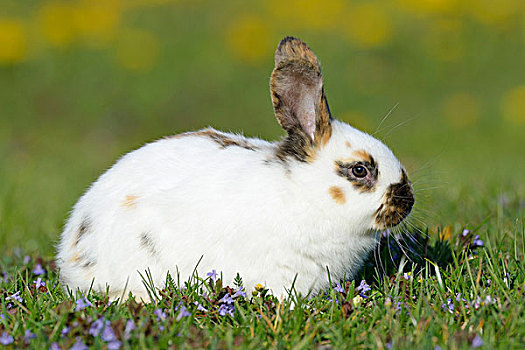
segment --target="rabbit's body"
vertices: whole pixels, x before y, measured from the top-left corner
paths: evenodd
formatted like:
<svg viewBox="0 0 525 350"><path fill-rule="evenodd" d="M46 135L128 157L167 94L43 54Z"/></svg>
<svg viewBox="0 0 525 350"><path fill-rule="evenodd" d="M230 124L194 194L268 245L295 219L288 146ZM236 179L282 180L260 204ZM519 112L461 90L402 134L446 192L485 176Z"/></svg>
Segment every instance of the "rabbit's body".
<svg viewBox="0 0 525 350"><path fill-rule="evenodd" d="M224 281L230 284L238 272L249 289L259 282L282 296L296 278L295 289L301 293L315 292L328 286L328 268L332 281L353 276L375 244L375 230L399 222L410 211L413 201L402 205L386 195L389 191L400 197L393 186L410 187L403 168L387 147L372 137L344 123L326 117L324 127L318 119L315 130L293 131L278 114L278 119L290 135L284 141L272 143L208 129L179 135L154 142L126 155L101 177L77 203L62 235L57 259L64 282L74 289L88 290L92 283L96 290L104 291L108 285L112 296L117 297L125 290L141 296L146 295L140 274L149 269L157 287L162 287L168 272L173 276L179 274L181 281L187 280L196 268L201 278L214 269L223 274ZM366 178L354 178L351 172L356 163L363 164L370 169ZM405 209L386 211L389 206ZM402 218L392 218L397 212Z"/></svg>

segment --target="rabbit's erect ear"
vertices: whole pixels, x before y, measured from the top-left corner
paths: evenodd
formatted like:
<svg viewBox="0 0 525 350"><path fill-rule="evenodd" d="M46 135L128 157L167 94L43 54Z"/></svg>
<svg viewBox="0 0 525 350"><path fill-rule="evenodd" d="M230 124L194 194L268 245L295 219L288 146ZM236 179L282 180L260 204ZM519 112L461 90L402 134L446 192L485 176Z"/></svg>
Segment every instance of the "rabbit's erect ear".
<svg viewBox="0 0 525 350"><path fill-rule="evenodd" d="M286 37L280 43L275 54L275 67L272 73L270 85L273 105L277 120L288 134L306 134L312 143L316 144L325 143L331 136L330 112L324 92L320 63L315 55L307 45L299 39L291 37Z"/></svg>

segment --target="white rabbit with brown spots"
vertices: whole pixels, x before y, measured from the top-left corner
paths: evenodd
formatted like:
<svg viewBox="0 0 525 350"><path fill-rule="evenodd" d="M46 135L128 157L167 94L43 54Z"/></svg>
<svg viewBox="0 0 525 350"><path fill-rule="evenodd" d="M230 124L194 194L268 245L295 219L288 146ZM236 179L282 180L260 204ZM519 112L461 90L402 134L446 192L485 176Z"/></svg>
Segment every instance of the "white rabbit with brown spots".
<svg viewBox="0 0 525 350"><path fill-rule="evenodd" d="M213 269L222 272L225 284L232 282L238 272L249 290L259 282L278 295L285 295L295 279L295 290L303 294L320 291L329 285L328 270L332 281L353 277L376 244L376 231L397 225L408 215L414 202L413 190L404 169L388 147L373 137L331 117L324 91L320 63L306 44L297 38L287 37L280 42L275 55L275 66L271 78L271 97L277 119L287 134L281 141L271 142L208 129L181 134L156 141L126 155L96 181L76 204L62 234L57 256L62 280L69 288L87 291L93 283L94 290L104 292L109 286L110 295L115 298L128 291L145 299L147 294L139 274L149 269L156 287L163 287L167 272L180 275L181 281L189 279L196 266L201 277Z"/></svg>

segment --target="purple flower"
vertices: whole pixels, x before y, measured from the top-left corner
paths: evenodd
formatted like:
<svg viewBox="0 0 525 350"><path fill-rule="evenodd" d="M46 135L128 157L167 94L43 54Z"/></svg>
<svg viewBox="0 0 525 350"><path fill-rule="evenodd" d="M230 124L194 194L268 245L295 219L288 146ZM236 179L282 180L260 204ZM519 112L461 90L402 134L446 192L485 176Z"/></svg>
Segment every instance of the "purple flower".
<svg viewBox="0 0 525 350"><path fill-rule="evenodd" d="M20 291L19 291L14 294L6 298L6 300L15 300L19 302L20 303L24 302L23 301L23 300L20 296Z"/></svg>
<svg viewBox="0 0 525 350"><path fill-rule="evenodd" d="M244 287L241 287L232 297L232 298L236 298L240 296L244 297L245 298L246 298L246 294L244 290Z"/></svg>
<svg viewBox="0 0 525 350"><path fill-rule="evenodd" d="M61 330L61 333L62 337L63 337L69 333L70 329L70 327L66 326Z"/></svg>
<svg viewBox="0 0 525 350"><path fill-rule="evenodd" d="M89 334L93 336L94 337L98 336L100 334L104 327L104 320L103 318L99 318L91 324L89 331Z"/></svg>
<svg viewBox="0 0 525 350"><path fill-rule="evenodd" d="M5 332L4 331L0 337L0 344L4 345L8 345L14 342L14 338L10 335Z"/></svg>
<svg viewBox="0 0 525 350"><path fill-rule="evenodd" d="M361 281L360 285L356 288L356 291L359 291L361 297L366 298L366 297L365 293L370 290L371 290L370 286L367 284L365 280L361 280Z"/></svg>
<svg viewBox="0 0 525 350"><path fill-rule="evenodd" d="M131 332L136 329L136 328L135 324L133 320L129 319L126 323L124 331L124 336L122 337L126 340L128 340L131 336Z"/></svg>
<svg viewBox="0 0 525 350"><path fill-rule="evenodd" d="M44 283L40 277L38 277L36 281L33 281L34 284L35 282L35 287L37 290L41 287L46 285L45 282Z"/></svg>
<svg viewBox="0 0 525 350"><path fill-rule="evenodd" d="M211 270L213 271L207 273L207 276L211 278L210 279L214 282L217 280L217 276L218 276L215 269Z"/></svg>
<svg viewBox="0 0 525 350"><path fill-rule="evenodd" d="M6 318L4 314L0 314L0 320L5 320Z"/></svg>
<svg viewBox="0 0 525 350"><path fill-rule="evenodd" d="M26 329L24 335L24 342L27 344L29 344L31 340L32 339L36 338L36 335L32 333L29 329Z"/></svg>
<svg viewBox="0 0 525 350"><path fill-rule="evenodd" d="M468 229L464 229L461 234L464 238L466 236L468 235L470 231Z"/></svg>
<svg viewBox="0 0 525 350"><path fill-rule="evenodd" d="M385 345L386 349L390 350L391 349L393 345L393 341L389 341L391 342L387 342Z"/></svg>
<svg viewBox="0 0 525 350"><path fill-rule="evenodd" d="M56 342L55 342L51 344L49 350L61 350L61 349L58 343Z"/></svg>
<svg viewBox="0 0 525 350"><path fill-rule="evenodd" d="M157 321L164 321L166 318L166 314L161 309L157 309L153 311L155 312L154 313L157 317ZM177 306L176 311L178 308Z"/></svg>
<svg viewBox="0 0 525 350"><path fill-rule="evenodd" d="M7 283L8 281L8 274L4 271L2 271L2 274L4 283Z"/></svg>
<svg viewBox="0 0 525 350"><path fill-rule="evenodd" d="M113 340L115 341L108 342L107 345L107 349L110 350L116 350L120 349L122 343L118 340Z"/></svg>
<svg viewBox="0 0 525 350"><path fill-rule="evenodd" d="M184 317L187 317L193 315L187 310L186 306L182 306L180 309L176 319L176 321L178 321Z"/></svg>
<svg viewBox="0 0 525 350"><path fill-rule="evenodd" d="M474 238L473 243L472 241L473 246L478 247L480 247L484 245L483 241L479 238L479 235L476 235Z"/></svg>
<svg viewBox="0 0 525 350"><path fill-rule="evenodd" d="M483 341L480 336L476 334L476 335L473 339L471 344L472 348L477 348L483 345Z"/></svg>
<svg viewBox="0 0 525 350"><path fill-rule="evenodd" d="M403 277L405 280L409 280L410 279L410 275L409 274L405 272L403 275Z"/></svg>
<svg viewBox="0 0 525 350"><path fill-rule="evenodd" d="M448 298L446 301L446 303L442 304L442 308L444 309L448 309L448 311L453 311L454 309L454 305L452 301L452 299Z"/></svg>
<svg viewBox="0 0 525 350"><path fill-rule="evenodd" d="M117 340L117 338L112 328L110 321L106 321L105 324L105 326L103 330L101 335L101 339L106 342L111 342Z"/></svg>
<svg viewBox="0 0 525 350"><path fill-rule="evenodd" d="M202 306L199 302L195 301L194 304L195 305L197 306L197 310L203 312L207 312L208 310Z"/></svg>
<svg viewBox="0 0 525 350"><path fill-rule="evenodd" d="M84 344L80 338L77 338L77 340L74 345L69 349L71 350L88 350L88 347Z"/></svg>
<svg viewBox="0 0 525 350"><path fill-rule="evenodd" d="M24 265L26 265L30 262L31 258L30 257L26 255L25 257L24 255L24 259L23 261Z"/></svg>
<svg viewBox="0 0 525 350"><path fill-rule="evenodd" d="M335 292L342 293L344 292L344 290L340 284L341 283L337 283L335 287L333 288Z"/></svg>
<svg viewBox="0 0 525 350"><path fill-rule="evenodd" d="M37 263L34 268L33 270L33 274L39 276L37 275L42 275L46 273L46 271L45 271L40 263Z"/></svg>
<svg viewBox="0 0 525 350"><path fill-rule="evenodd" d="M232 317L234 316L234 306L232 305L228 305L222 304L218 310L218 314L221 316L224 316L228 315Z"/></svg>
<svg viewBox="0 0 525 350"><path fill-rule="evenodd" d="M234 301L230 295L228 294L226 294L220 301L219 299L219 303L224 303L229 305L234 303Z"/></svg>
<svg viewBox="0 0 525 350"><path fill-rule="evenodd" d="M87 307L93 306L92 305L92 303L88 301L85 297L81 298L76 300L76 304L75 311L79 311Z"/></svg>
<svg viewBox="0 0 525 350"><path fill-rule="evenodd" d="M434 350L441 350L441 347L438 345L437 344L434 348Z"/></svg>

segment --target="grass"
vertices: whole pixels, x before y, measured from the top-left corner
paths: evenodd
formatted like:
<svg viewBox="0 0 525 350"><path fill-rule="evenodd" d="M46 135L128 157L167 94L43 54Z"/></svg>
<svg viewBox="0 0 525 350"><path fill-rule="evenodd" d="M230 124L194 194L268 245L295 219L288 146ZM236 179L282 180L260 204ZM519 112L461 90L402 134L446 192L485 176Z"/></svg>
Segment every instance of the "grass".
<svg viewBox="0 0 525 350"><path fill-rule="evenodd" d="M107 296L93 293L81 295L62 290L52 259L25 255L22 251L13 250L3 256L1 262L3 277L0 287L1 301L0 341L10 347L57 348L183 348L349 348L449 348L453 349L486 348L516 349L525 346L525 266L523 254L525 248L522 202L499 203L497 216L489 217L477 227L454 229L450 226L423 233L417 230L405 235L383 235L378 249L365 265L359 279L337 285L323 294L307 297L291 294L287 300L278 300L262 288L241 294L242 277L232 286L223 286L219 276L194 276L192 280L184 282L168 276L164 290L150 290L157 302L144 305L130 299L123 303L109 302Z"/></svg>

